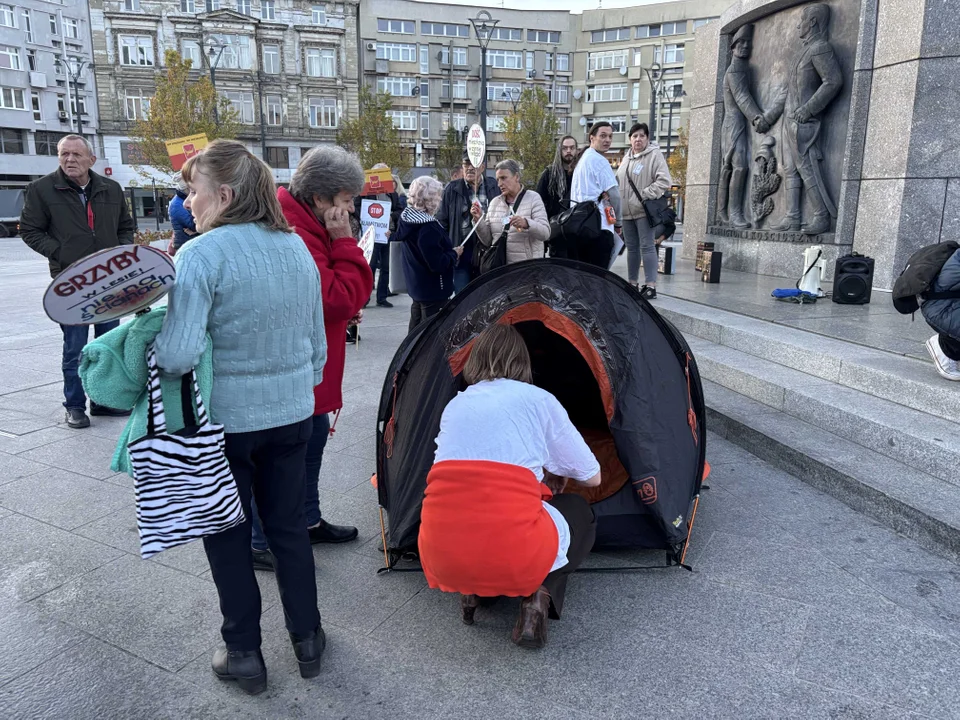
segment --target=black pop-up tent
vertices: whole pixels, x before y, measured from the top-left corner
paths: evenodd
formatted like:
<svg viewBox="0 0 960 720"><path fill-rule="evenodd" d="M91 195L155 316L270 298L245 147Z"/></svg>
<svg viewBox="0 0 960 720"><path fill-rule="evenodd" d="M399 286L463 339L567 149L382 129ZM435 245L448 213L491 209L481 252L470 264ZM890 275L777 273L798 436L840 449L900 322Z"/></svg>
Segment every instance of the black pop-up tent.
<svg viewBox="0 0 960 720"><path fill-rule="evenodd" d="M434 456L441 414L449 400L465 387L460 375L477 334L493 323L511 323L521 332L531 352L534 383L556 395L601 462L603 480L600 488L576 490L591 502L598 519L596 547L665 548L679 562L694 515L705 465L705 433L702 388L693 355L680 333L629 285L615 274L573 261L539 259L507 266L485 274L448 303L442 312L412 332L400 346L392 362L382 392L378 416L377 484L380 504L388 516L385 547L393 557L416 548L422 497Z"/></svg>

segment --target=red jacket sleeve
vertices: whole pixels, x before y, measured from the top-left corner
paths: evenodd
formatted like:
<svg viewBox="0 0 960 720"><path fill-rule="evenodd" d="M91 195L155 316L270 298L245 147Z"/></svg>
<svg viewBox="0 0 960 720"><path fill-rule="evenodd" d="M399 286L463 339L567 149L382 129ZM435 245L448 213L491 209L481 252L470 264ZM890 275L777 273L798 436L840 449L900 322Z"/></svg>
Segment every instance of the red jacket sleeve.
<svg viewBox="0 0 960 720"><path fill-rule="evenodd" d="M333 240L329 257L311 243L310 250L317 264L320 273L324 319L330 322L345 322L354 317L369 299L373 288L373 275L356 240L350 236Z"/></svg>

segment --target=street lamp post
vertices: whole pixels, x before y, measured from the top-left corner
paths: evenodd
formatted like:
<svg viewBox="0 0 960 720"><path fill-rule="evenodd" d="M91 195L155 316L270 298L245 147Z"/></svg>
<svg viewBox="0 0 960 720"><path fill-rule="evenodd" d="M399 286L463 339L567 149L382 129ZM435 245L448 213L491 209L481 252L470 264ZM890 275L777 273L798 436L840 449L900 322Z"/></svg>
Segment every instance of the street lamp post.
<svg viewBox="0 0 960 720"><path fill-rule="evenodd" d="M479 110L481 126L486 133L487 105L487 49L492 36L492 32L498 23L499 19L493 19L490 13L485 10L480 10L476 17L470 19L476 36L481 47L480 90L480 103Z"/></svg>
<svg viewBox="0 0 960 720"><path fill-rule="evenodd" d="M668 125L668 134L666 152L667 159L671 154L673 129L672 126L672 121L674 109L674 103L678 100L682 101L682 97L687 96L681 85L674 85L672 89L672 96L670 99L670 103Z"/></svg>
<svg viewBox="0 0 960 720"><path fill-rule="evenodd" d="M662 82L661 67L659 63L654 62L650 68L643 68L649 82L651 89L649 116L649 126L651 135L655 135L656 121L656 107L657 99L660 93Z"/></svg>
<svg viewBox="0 0 960 720"><path fill-rule="evenodd" d="M65 69L66 73L69 77L69 81L73 91L73 98L75 106L75 113L77 128L77 134L82 136L82 126L81 107L78 86L85 67L93 68L93 64L82 58L75 57L62 64L60 58L54 59L57 66L66 65Z"/></svg>
<svg viewBox="0 0 960 720"><path fill-rule="evenodd" d="M501 96L503 100L511 102L511 103L516 114L519 102L523 92L518 88L514 86L509 91L505 90L502 92Z"/></svg>
<svg viewBox="0 0 960 720"><path fill-rule="evenodd" d="M213 112L215 124L219 127L219 116L218 109L219 99L216 93L216 69L223 55L226 45L213 38L207 43L207 56L211 83L215 92Z"/></svg>

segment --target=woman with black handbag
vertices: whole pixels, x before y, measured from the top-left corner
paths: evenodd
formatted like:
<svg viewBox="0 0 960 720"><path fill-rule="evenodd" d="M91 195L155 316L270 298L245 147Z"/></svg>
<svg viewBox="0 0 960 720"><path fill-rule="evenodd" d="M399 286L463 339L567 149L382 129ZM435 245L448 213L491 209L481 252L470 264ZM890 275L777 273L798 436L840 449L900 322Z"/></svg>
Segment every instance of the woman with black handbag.
<svg viewBox="0 0 960 720"><path fill-rule="evenodd" d="M635 287L639 287L639 272L642 258L644 273L644 284L639 290L647 300L656 298L656 281L658 269L657 243L654 237L653 229L657 222L652 222L647 212L671 187L672 181L667 164L657 144L649 141L649 127L643 123L635 123L630 130L630 149L623 158L617 172L617 176L622 200L623 236L627 251L628 281Z"/></svg>
<svg viewBox="0 0 960 720"><path fill-rule="evenodd" d="M486 216L482 216L480 207L475 203L470 212L477 222L476 233L479 240L478 251L473 254L480 273L508 264L543 257L544 244L550 239L550 223L543 202L537 192L523 188L520 167L516 160L508 159L496 164L496 179L502 194L491 201Z"/></svg>

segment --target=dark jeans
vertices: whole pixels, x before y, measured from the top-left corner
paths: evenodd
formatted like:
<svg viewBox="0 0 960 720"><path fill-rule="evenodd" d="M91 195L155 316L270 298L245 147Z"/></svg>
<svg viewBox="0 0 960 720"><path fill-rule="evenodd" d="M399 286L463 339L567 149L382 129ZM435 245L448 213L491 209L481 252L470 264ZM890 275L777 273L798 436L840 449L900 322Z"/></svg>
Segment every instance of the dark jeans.
<svg viewBox="0 0 960 720"><path fill-rule="evenodd" d="M390 255L389 251L390 247L389 243L375 243L370 262L371 271L375 273L379 267L380 274L376 286L376 301L379 303L387 300L389 293L389 265Z"/></svg>
<svg viewBox="0 0 960 720"><path fill-rule="evenodd" d="M939 341L941 349L948 358L955 361L960 361L960 341L942 333L939 336Z"/></svg>
<svg viewBox="0 0 960 720"><path fill-rule="evenodd" d="M578 241L574 243L557 242L550 245L550 258L566 258L587 263L604 269L608 269L614 245L614 237L611 232L603 230L600 237L596 240L590 241Z"/></svg>
<svg viewBox="0 0 960 720"><path fill-rule="evenodd" d="M593 549L596 533L596 521L594 513L588 502L578 495L562 494L553 497L548 503L559 510L569 525L571 536L570 546L567 552L568 564L548 574L543 583L551 595L550 619L559 619L561 615L567 579L582 563Z"/></svg>
<svg viewBox="0 0 960 720"><path fill-rule="evenodd" d="M218 592L223 620L221 634L229 650L257 650L260 646L261 595L254 572L251 548L251 500L255 496L275 560L275 570L288 631L296 638L305 638L320 625L314 561L303 512L304 502L303 467L307 444L312 432L312 418L289 425L261 431L225 434L225 450L247 520L239 526L204 538L204 546Z"/></svg>
<svg viewBox="0 0 960 720"><path fill-rule="evenodd" d="M413 301L411 308L411 316L408 328L408 332L413 330L420 324L440 312L447 300L439 300L441 301L425 302Z"/></svg>
<svg viewBox="0 0 960 720"><path fill-rule="evenodd" d="M62 368L64 383L64 407L68 409L85 409L87 399L78 374L78 370L81 353L89 338L89 325L60 325L64 339L63 343ZM98 338L119 326L119 319L94 325L94 337Z"/></svg>
<svg viewBox="0 0 960 720"><path fill-rule="evenodd" d="M325 413L313 416L312 423L312 433L307 445L304 467L305 498L304 511L307 528L318 524L322 517L319 505L319 490L318 486L323 454L329 435L330 426L329 415ZM252 547L257 550L263 551L268 549L269 545L262 529L255 499L252 504Z"/></svg>
<svg viewBox="0 0 960 720"><path fill-rule="evenodd" d="M470 283L473 278L473 269L468 258L461 257L461 258L454 270L453 281L455 295L459 293Z"/></svg>

